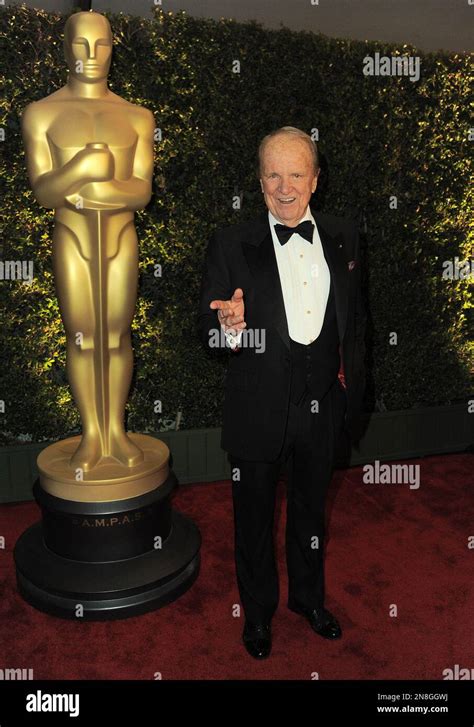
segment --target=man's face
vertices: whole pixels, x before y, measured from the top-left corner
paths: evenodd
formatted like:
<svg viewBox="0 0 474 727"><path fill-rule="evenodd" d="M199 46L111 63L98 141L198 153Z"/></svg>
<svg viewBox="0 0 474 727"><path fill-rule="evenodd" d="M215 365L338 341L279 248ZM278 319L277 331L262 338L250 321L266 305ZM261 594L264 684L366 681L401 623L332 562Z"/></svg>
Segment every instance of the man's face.
<svg viewBox="0 0 474 727"><path fill-rule="evenodd" d="M312 194L316 190L318 173L315 173L312 155L305 142L300 139L283 135L277 135L270 140L264 148L261 163L261 174L260 181L266 204L271 213L282 223L291 227L295 227L304 215Z"/></svg>
<svg viewBox="0 0 474 727"><path fill-rule="evenodd" d="M74 20L65 40L65 53L70 73L80 80L86 83L93 83L107 78L111 61L112 47L112 39L109 25L105 18L97 14L80 13L77 17L72 16Z"/></svg>

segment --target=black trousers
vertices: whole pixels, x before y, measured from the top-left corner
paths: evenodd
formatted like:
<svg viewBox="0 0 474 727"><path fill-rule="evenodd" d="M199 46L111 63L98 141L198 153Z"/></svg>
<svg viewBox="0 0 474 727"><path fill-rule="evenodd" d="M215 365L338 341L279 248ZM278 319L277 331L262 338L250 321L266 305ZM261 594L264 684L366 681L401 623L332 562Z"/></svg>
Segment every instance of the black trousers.
<svg viewBox="0 0 474 727"><path fill-rule="evenodd" d="M288 607L322 608L324 603L324 544L326 495L332 476L336 443L342 431L347 398L342 385L337 380L319 403L319 412L314 412L310 395L306 395L297 406L290 402L284 443L278 460L272 463L248 461L229 456L232 472L232 487L234 512L235 562L241 602L247 619L254 623L270 621L278 605L279 588L273 538L276 488L282 466L286 462L288 471L286 540L286 556L289 584Z"/></svg>

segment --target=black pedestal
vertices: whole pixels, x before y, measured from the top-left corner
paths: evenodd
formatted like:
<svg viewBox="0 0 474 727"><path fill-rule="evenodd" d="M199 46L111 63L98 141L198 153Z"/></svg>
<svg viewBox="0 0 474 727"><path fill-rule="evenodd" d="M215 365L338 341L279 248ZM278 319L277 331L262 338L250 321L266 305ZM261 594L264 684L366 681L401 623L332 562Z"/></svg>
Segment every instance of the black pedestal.
<svg viewBox="0 0 474 727"><path fill-rule="evenodd" d="M25 531L18 540L14 552L19 592L27 602L42 611L65 618L91 620L107 620L138 615L156 609L175 600L190 587L198 575L199 567L200 532L190 519L171 510L170 495L177 479L171 471L168 480L151 492L134 498L109 502L87 503L65 500L53 496L44 491L37 481L34 487L35 497L42 510L43 520Z"/></svg>

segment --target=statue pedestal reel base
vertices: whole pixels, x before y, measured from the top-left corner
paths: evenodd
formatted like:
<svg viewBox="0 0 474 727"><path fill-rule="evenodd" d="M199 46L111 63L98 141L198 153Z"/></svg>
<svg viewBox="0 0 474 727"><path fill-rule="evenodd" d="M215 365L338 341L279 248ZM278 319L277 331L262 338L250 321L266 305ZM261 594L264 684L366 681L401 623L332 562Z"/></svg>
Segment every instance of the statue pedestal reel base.
<svg viewBox="0 0 474 727"><path fill-rule="evenodd" d="M78 436L58 442L44 449L37 460L41 478L34 485L34 494L42 512L42 521L28 528L18 540L14 552L19 592L26 601L41 611L64 618L91 620L108 620L138 615L161 607L175 600L191 586L199 572L201 538L198 529L190 519L172 510L170 496L178 480L168 465L169 451L163 442L145 435L129 434L130 438L145 452L145 461L134 468L126 468L127 475L109 480L107 476L114 465L106 462L93 469L93 479L77 482L72 479L67 464L78 443Z"/></svg>

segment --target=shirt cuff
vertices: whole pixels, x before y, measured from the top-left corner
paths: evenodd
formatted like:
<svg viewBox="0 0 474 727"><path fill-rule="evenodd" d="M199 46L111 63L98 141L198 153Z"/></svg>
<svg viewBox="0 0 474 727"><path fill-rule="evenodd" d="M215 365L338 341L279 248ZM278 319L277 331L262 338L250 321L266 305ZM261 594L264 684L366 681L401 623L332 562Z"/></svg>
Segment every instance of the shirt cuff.
<svg viewBox="0 0 474 727"><path fill-rule="evenodd" d="M227 343L232 350L234 350L240 346L241 339L243 331L244 330L240 330L236 335L229 331L223 331L226 338Z"/></svg>

